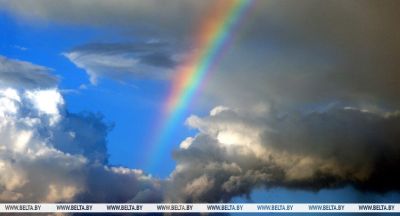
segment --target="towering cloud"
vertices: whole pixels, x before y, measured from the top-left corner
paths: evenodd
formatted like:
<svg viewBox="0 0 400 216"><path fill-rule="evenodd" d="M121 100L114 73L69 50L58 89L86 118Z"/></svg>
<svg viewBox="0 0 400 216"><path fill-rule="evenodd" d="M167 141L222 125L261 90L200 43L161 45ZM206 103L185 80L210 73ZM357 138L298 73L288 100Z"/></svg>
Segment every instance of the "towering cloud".
<svg viewBox="0 0 400 216"><path fill-rule="evenodd" d="M47 68L20 61L2 58L3 63L0 67L0 74L8 72L10 76L0 76L0 81L2 85L0 89L0 170L0 201L31 202L86 201L96 202L101 201L125 202L130 201L145 202L161 200L162 192L157 180L153 179L139 170L108 166L107 142L106 138L111 126L105 123L101 116L89 113L77 114L69 113L65 108L63 97L56 88L47 88L49 84L55 85L56 78L49 73L45 72Z"/></svg>
<svg viewBox="0 0 400 216"><path fill-rule="evenodd" d="M156 180L146 175L140 170L129 169L121 167L112 167L107 164L107 157L106 138L109 127L102 121L101 117L91 114L71 114L64 110L62 97L56 89L32 91L28 90L22 91L9 88L0 90L0 134L1 138L0 155L0 170L2 174L0 178L0 201L52 202L65 201L89 201L96 202L101 201L126 202L133 199L138 202L160 200L162 193ZM146 196L142 194L149 194L152 196Z"/></svg>

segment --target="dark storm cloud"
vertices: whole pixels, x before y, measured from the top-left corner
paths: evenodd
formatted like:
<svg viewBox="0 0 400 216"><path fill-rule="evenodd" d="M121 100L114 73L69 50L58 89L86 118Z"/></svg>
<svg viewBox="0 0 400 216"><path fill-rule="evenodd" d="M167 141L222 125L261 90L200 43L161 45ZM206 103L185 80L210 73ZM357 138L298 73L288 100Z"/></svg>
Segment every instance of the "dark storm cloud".
<svg viewBox="0 0 400 216"><path fill-rule="evenodd" d="M327 111L278 117L273 113L269 113L263 117L261 123L259 117L249 115L237 110L226 110L204 118L192 116L187 123L201 132L188 141L190 145L182 145L181 149L175 152L174 156L177 162L176 168L171 177L167 195L168 200L179 201L210 202L229 201L232 197L249 193L254 189L262 187L268 188L277 187L282 187L315 191L328 188L336 188L350 185L362 191L379 192L400 191L400 176L397 171L400 161L400 112L386 113L376 113L350 108L334 108Z"/></svg>
<svg viewBox="0 0 400 216"><path fill-rule="evenodd" d="M0 7L13 14L21 17L32 22L56 22L66 24L82 25L112 28L120 32L131 35L140 36L162 36L173 40L185 38L187 34L193 31L197 27L192 24L199 20L206 12L210 3L215 3L215 1L190 1L172 0L167 4L158 0L149 0L145 1L137 0L118 0L114 1L100 0L94 4L92 0L83 0L81 1L67 0L60 1L56 3L50 0L45 0L33 1L29 0L22 2L13 2L1 0Z"/></svg>
<svg viewBox="0 0 400 216"><path fill-rule="evenodd" d="M400 191L400 175L395 171L400 163L400 112L386 113L377 113L351 108L335 109L320 113L316 112L302 116L292 117L285 117L271 123L275 131L265 133L263 139L268 143L266 147L271 147L280 151L284 151L289 153L334 160L338 162L339 168L343 174L344 178L339 181L351 184L359 189L370 191L385 192L392 190Z"/></svg>
<svg viewBox="0 0 400 216"><path fill-rule="evenodd" d="M397 59L400 59L400 31L397 27L400 16L399 10L400 2L388 0L384 1L320 1L308 0L292 2L284 0L282 1L257 1L250 15L246 16L242 29L238 32L239 36L231 51L225 57L214 78L205 90L210 95L216 95L217 100L221 100L225 103L244 105L262 100L274 101L277 105L288 106L296 108L311 103L324 103L334 101L341 101L345 103L359 106L370 105L383 106L395 109L399 106L400 66ZM240 97L230 97L230 95L240 95Z"/></svg>
<svg viewBox="0 0 400 216"><path fill-rule="evenodd" d="M148 176L141 171L137 170L119 167L113 167L91 166L83 170L87 179L85 185L87 190L75 196L75 200L83 202L100 202L98 201L114 203L113 202L119 203L134 202L140 203L155 202L161 202L162 200L163 192L158 181Z"/></svg>
<svg viewBox="0 0 400 216"><path fill-rule="evenodd" d="M207 95L205 101L215 98L218 104L230 104L235 107L267 100L291 108L311 103L323 103L334 100L343 101L348 104L362 106L370 104L395 108L399 106L397 93L400 85L399 68L400 31L398 27L400 2L396 0L373 1L345 0L331 1L305 0L301 1L279 0L266 1L255 0L250 10L242 19L241 24L234 33L236 39L224 56L214 69L213 76L204 90ZM41 0L39 1L1 1L2 7L14 15L27 18L32 22L39 20L53 22L98 26L108 30L110 26L119 30L122 35L131 37L133 32L137 34L146 32L142 39L158 38L192 48L195 44L191 43L198 24L214 1L186 1L174 0L163 6L158 0L142 1L97 1L93 5L90 0L78 1L65 0L57 2ZM167 65L172 62L158 53L156 58L143 57L143 62L155 65ZM113 71L114 77L122 77L117 71Z"/></svg>
<svg viewBox="0 0 400 216"><path fill-rule="evenodd" d="M32 64L32 63L8 58L0 55L0 85L6 86L10 86L20 88L48 88L55 87L58 82L58 77L52 74L52 70L48 68L41 66Z"/></svg>
<svg viewBox="0 0 400 216"><path fill-rule="evenodd" d="M165 79L170 75L170 71L176 66L178 60L176 54L172 53L168 45L160 42L153 42L140 43L100 43L88 44L77 47L66 53L64 55L77 66L86 70L90 77L92 83L96 83L98 78L105 77L120 81L126 81L126 79L139 79L146 78Z"/></svg>

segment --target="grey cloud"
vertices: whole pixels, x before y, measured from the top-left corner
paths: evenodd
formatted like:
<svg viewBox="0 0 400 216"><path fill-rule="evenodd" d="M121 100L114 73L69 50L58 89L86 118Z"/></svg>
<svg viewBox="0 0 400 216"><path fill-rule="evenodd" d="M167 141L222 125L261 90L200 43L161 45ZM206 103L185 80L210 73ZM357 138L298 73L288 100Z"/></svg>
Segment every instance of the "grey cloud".
<svg viewBox="0 0 400 216"><path fill-rule="evenodd" d="M173 60L168 56L164 54L159 52L155 52L147 55L141 56L141 62L145 64L151 65L159 67L172 68L175 66L176 66L176 62Z"/></svg>
<svg viewBox="0 0 400 216"><path fill-rule="evenodd" d="M98 78L105 77L124 82L128 79L143 79L147 78L158 79L167 79L170 75L171 70L176 66L177 61L167 44L159 42L146 42L144 43L104 43L88 44L77 47L64 54L69 60L79 67L84 69L90 77L92 83L95 84Z"/></svg>
<svg viewBox="0 0 400 216"><path fill-rule="evenodd" d="M100 167L89 167L85 171L88 178L85 185L86 187L86 191L76 196L74 200L85 202L97 202L101 201L106 202L115 202L119 203L130 202L136 202L140 203L149 202L162 202L163 191L159 182L144 173L140 170L131 169L119 167Z"/></svg>
<svg viewBox="0 0 400 216"><path fill-rule="evenodd" d="M111 2L106 0L102 0L94 2L90 0L77 1L71 0L64 0L57 3L47 0L18 2L2 1L0 3L0 7L11 13L29 20L39 22L57 22L69 24L99 26L111 28L118 30L121 32L137 35L156 36L166 36L170 39L182 38L182 36L194 30L193 21L199 20L206 10L208 5L212 1L189 1L173 0L166 4L161 1L157 0L142 1L138 0L119 0Z"/></svg>
<svg viewBox="0 0 400 216"><path fill-rule="evenodd" d="M253 189L262 188L282 187L316 191L320 189L338 188L350 185L361 191L377 192L400 191L400 176L396 171L400 162L400 148L398 144L400 140L400 116L398 112L384 113L378 113L352 108L344 108L336 107L323 112L314 112L307 114L292 114L284 116L280 116L271 111L259 116L238 110L214 109L211 115L203 118L193 116L188 119L188 124L200 131L188 144L184 145L173 154L177 164L175 171L171 175L166 192L166 199L172 201L210 202L229 201L232 197L240 195L248 195Z"/></svg>
<svg viewBox="0 0 400 216"><path fill-rule="evenodd" d="M398 108L399 66L397 60L400 47L399 31L397 27L400 14L397 9L400 3L396 0L374 1L345 0L321 2L317 0L289 1L261 1L254 1L252 6L233 35L235 39L213 70L211 79L205 84L203 101L215 100L220 104L229 104L235 107L263 101L273 101L276 106L283 106L290 109L309 104L323 103L339 101L356 106L380 106L394 109ZM96 25L108 29L112 27L121 30L121 34L125 36L142 32L149 33L144 38L159 38L175 42L190 49L197 44L191 43L199 23L213 5L214 1L172 1L167 5L162 5L163 10L159 10L160 2L156 0L144 1L96 1L95 5L88 1L62 1L55 3L51 1L2 1L4 9L19 16L66 23ZM149 61L145 62L165 62L165 58L153 58ZM81 62L75 62L83 67L88 65ZM115 77L123 76L115 71ZM127 70L122 67L117 70Z"/></svg>
<svg viewBox="0 0 400 216"><path fill-rule="evenodd" d="M58 77L52 74L52 70L46 67L32 64L32 63L8 58L0 55L0 85L4 86L8 86L20 88L48 88L55 87L58 82Z"/></svg>
<svg viewBox="0 0 400 216"><path fill-rule="evenodd" d="M294 1L256 1L252 11L246 17L238 33L237 39L225 56L204 90L210 97L215 96L217 101L234 106L244 106L261 101L270 101L280 108L296 109L300 106L337 101L350 105L359 106L374 106L397 109L399 105L399 66L398 62L400 46L400 32L396 26L400 17L397 9L399 5L399 1L323 1L306 0L293 2Z"/></svg>
<svg viewBox="0 0 400 216"><path fill-rule="evenodd" d="M398 144L400 141L400 114L398 111L389 113L376 113L365 110L361 110L353 108L346 108L344 109L336 109L321 113L315 112L305 116L287 117L273 123L276 132L265 133L264 135L269 147L290 153L302 155L322 158L335 161L338 163L344 178L342 181L346 181L359 189L364 190L383 192L393 190L400 191L399 181L400 177L397 173L393 173L400 161L400 147Z"/></svg>

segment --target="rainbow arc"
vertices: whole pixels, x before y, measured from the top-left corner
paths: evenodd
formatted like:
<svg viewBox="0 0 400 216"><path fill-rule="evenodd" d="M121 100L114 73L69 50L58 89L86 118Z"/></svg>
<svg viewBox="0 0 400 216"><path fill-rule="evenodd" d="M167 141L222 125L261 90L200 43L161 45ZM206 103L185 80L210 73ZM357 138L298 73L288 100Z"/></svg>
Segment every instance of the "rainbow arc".
<svg viewBox="0 0 400 216"><path fill-rule="evenodd" d="M213 2L208 14L204 15L205 18L200 22L198 30L194 35L194 40L195 48L187 57L181 65L179 65L172 81L172 88L163 108L163 115L157 127L155 135L155 139L149 152L153 152L157 146L157 152L164 152L164 147L170 136L177 124L182 122L187 109L190 105L195 94L208 74L218 58L223 52L225 48L234 35L234 31L239 22L251 4L252 0L219 0ZM152 155L152 161L156 155Z"/></svg>

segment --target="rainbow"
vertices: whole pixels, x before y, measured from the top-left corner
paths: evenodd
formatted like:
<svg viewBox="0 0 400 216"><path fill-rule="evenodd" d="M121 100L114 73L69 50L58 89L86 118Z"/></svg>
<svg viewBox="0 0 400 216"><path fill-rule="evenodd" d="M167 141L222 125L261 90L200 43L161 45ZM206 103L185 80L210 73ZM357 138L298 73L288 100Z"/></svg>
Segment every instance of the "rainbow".
<svg viewBox="0 0 400 216"><path fill-rule="evenodd" d="M161 122L158 126L156 142L153 144L159 152L163 152L162 146L168 139L173 129L177 124L182 122L187 109L190 105L192 99L221 53L233 37L233 33L241 18L251 3L251 0L221 0L219 1L214 1L211 10L209 10L209 14L205 14L204 18L200 23L198 30L194 35L194 40L195 48L178 68L177 72L172 81L172 87L169 95L163 108L163 116Z"/></svg>

